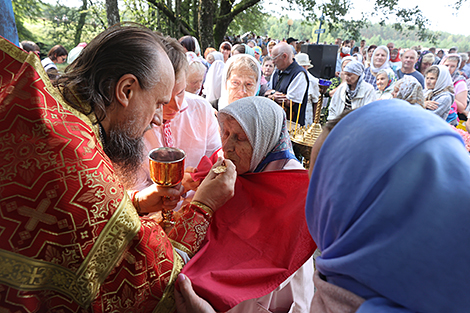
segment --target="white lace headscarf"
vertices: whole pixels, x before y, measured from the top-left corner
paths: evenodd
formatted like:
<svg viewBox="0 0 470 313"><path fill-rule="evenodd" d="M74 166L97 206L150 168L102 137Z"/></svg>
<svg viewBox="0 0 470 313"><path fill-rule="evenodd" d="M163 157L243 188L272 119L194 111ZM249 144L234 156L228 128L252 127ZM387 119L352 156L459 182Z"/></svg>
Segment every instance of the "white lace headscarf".
<svg viewBox="0 0 470 313"><path fill-rule="evenodd" d="M424 95L422 87L418 80L414 77L410 75L405 75L402 79L398 80L394 88L398 87L398 91L396 97L398 99L402 99L413 105L417 104L424 107Z"/></svg>
<svg viewBox="0 0 470 313"><path fill-rule="evenodd" d="M221 94L222 78L225 64L222 56L222 60L217 60L213 62L208 71L206 77L204 84L204 88L203 92L206 96L206 100L213 101L220 98Z"/></svg>
<svg viewBox="0 0 470 313"><path fill-rule="evenodd" d="M275 148L282 138L283 125L285 118L285 114L281 107L273 101L265 97L253 96L255 97L248 97L235 101L230 105L219 111L218 115L220 120L221 115L227 114L237 121L245 133L252 147L253 152L250 164L250 172L253 172L265 157Z"/></svg>
<svg viewBox="0 0 470 313"><path fill-rule="evenodd" d="M228 72L242 60L242 59L247 58L253 62L258 68L258 73L253 73L257 76L256 87L256 92L260 88L261 76L262 72L260 63L253 56L246 54L238 54L229 58L225 64L225 65L222 77L221 96L218 103L218 109L220 110L224 108L229 105L228 100L228 92L226 84Z"/></svg>
<svg viewBox="0 0 470 313"><path fill-rule="evenodd" d="M378 73L381 70L386 68L390 68L390 62L389 64L390 54L389 49L385 46L378 46L374 51L372 56L371 59L370 67L372 72L374 73ZM376 54L379 49L380 49L386 52L387 56L384 64L378 68L377 69L374 65L374 58Z"/></svg>

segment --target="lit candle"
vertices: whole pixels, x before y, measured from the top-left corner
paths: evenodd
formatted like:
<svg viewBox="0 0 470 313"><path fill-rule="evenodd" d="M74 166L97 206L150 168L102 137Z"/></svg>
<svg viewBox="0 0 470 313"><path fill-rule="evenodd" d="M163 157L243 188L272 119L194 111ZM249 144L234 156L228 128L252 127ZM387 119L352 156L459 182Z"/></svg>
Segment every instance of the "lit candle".
<svg viewBox="0 0 470 313"><path fill-rule="evenodd" d="M297 130L297 126L299 119L301 107L301 101L299 104L297 117L295 127L295 134Z"/></svg>
<svg viewBox="0 0 470 313"><path fill-rule="evenodd" d="M289 131L291 131L292 121L292 100L290 100L290 111L289 120L290 122L289 127Z"/></svg>

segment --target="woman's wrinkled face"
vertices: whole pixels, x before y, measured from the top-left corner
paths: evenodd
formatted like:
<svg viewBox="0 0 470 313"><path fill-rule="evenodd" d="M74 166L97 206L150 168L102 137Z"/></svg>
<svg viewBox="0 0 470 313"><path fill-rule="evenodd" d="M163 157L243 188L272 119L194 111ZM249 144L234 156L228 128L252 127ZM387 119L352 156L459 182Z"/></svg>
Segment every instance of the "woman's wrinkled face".
<svg viewBox="0 0 470 313"><path fill-rule="evenodd" d="M395 84L394 89L391 94L392 94L393 99L394 98L397 98L397 95L399 91L400 86L397 84Z"/></svg>
<svg viewBox="0 0 470 313"><path fill-rule="evenodd" d="M195 94L199 91L203 83L204 75L204 73L200 74L198 73L194 73L194 74L187 77L186 88L185 90L188 92Z"/></svg>
<svg viewBox="0 0 470 313"><path fill-rule="evenodd" d="M246 97L254 96L256 94L257 80L257 76L252 70L245 67L233 69L226 82L226 88L228 92L228 104L229 104L239 99Z"/></svg>
<svg viewBox="0 0 470 313"><path fill-rule="evenodd" d="M374 65L376 68L380 68L387 60L387 53L382 49L378 49L375 54L374 57L373 61Z"/></svg>
<svg viewBox="0 0 470 313"><path fill-rule="evenodd" d="M345 76L344 73L345 75L344 69L349 62L350 62L352 61L348 59L348 60L343 61L342 64L341 68L342 70L340 74L340 77L343 82L345 80Z"/></svg>
<svg viewBox="0 0 470 313"><path fill-rule="evenodd" d="M384 91L388 84L389 78L388 80L388 75L387 75L383 73L378 75L377 74L376 80L377 86L380 91Z"/></svg>
<svg viewBox="0 0 470 313"><path fill-rule="evenodd" d="M448 59L447 58L444 64L444 65L448 67L450 74L453 75L453 74L457 68L458 64L458 62L456 61L452 61Z"/></svg>
<svg viewBox="0 0 470 313"><path fill-rule="evenodd" d="M345 80L348 85L355 85L357 82L359 78L359 76L355 74L348 72L344 72L344 76Z"/></svg>
<svg viewBox="0 0 470 313"><path fill-rule="evenodd" d="M186 71L181 72L176 78L175 84L172 93L171 99L169 103L163 106L163 120L170 120L174 119L179 112L184 99L186 83Z"/></svg>
<svg viewBox="0 0 470 313"><path fill-rule="evenodd" d="M244 131L238 122L230 116L225 114L220 114L219 117L220 133L221 131L222 148L224 152L224 157L231 160L235 164L237 173L239 175L243 174L249 171L253 152L253 149Z"/></svg>
<svg viewBox="0 0 470 313"><path fill-rule="evenodd" d="M437 76L439 76L435 73L428 73L425 79L426 89L431 90L435 88L436 80L437 82Z"/></svg>

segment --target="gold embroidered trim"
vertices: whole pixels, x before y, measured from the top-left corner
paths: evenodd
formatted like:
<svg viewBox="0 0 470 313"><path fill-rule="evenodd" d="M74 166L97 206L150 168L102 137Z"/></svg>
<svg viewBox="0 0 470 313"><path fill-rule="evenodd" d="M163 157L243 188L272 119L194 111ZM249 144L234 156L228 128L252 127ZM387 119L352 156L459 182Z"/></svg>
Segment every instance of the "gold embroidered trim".
<svg viewBox="0 0 470 313"><path fill-rule="evenodd" d="M125 191L124 198L121 202L119 207L105 226L90 252L76 273L74 273L68 269L53 263L35 259L0 249L0 282L20 290L55 290L68 296L81 306L87 308L95 298L100 286L109 274L122 255L128 244L137 233L141 226L139 218Z"/></svg>
<svg viewBox="0 0 470 313"><path fill-rule="evenodd" d="M46 89L53 98L58 102L59 106L61 106L83 121L85 123L95 132L96 138L99 138L99 132L97 124L93 124L89 117L74 108L68 104L63 98L61 94L58 89L53 86L48 76L43 67L39 58L32 52L28 54L17 47L3 38L0 38L0 50L4 52L20 62L29 64L33 67L40 77L41 81L45 84Z"/></svg>
<svg viewBox="0 0 470 313"><path fill-rule="evenodd" d="M171 275L167 286L165 290L161 299L155 308L153 312L164 313L171 313L175 312L176 308L174 292L175 284L178 275L181 271L184 265L184 262L181 256L173 249L174 263Z"/></svg>
<svg viewBox="0 0 470 313"><path fill-rule="evenodd" d="M79 299L76 296L83 292L77 282L77 277L75 273L63 267L56 264L40 260L36 260L19 254L0 249L0 264L3 264L0 268L0 281L1 283L20 290L29 291L49 289L64 293L78 303Z"/></svg>
<svg viewBox="0 0 470 313"><path fill-rule="evenodd" d="M189 258L192 258L194 255L187 247L182 244L178 242L173 240L174 239L169 239L173 247L174 247L186 253L187 253Z"/></svg>
<svg viewBox="0 0 470 313"><path fill-rule="evenodd" d="M28 55L28 53L22 50L18 47L2 37L0 37L0 50L5 52L7 54L15 59L20 62L24 62ZM34 52L30 52L33 53L34 55Z"/></svg>

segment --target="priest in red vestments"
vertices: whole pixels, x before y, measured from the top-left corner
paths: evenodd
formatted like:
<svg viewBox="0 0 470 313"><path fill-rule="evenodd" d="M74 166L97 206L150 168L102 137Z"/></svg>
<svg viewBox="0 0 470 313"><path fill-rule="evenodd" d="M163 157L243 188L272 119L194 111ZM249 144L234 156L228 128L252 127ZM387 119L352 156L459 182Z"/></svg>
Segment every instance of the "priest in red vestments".
<svg viewBox="0 0 470 313"><path fill-rule="evenodd" d="M52 86L36 54L27 54L0 36L0 312L174 312L174 282L183 265L183 257L197 253L211 220L212 213L232 196L236 167L226 159L227 172L220 174L210 173L201 185L192 202L185 207L183 216L168 236L154 220L139 216L132 199L124 188L142 160L142 136L151 123L161 123L161 106L169 101L174 82L173 69L158 35L143 27L121 26L108 29L91 41L59 81L58 88ZM179 195L180 189L160 190L155 186L155 209L161 208L165 196Z"/></svg>

